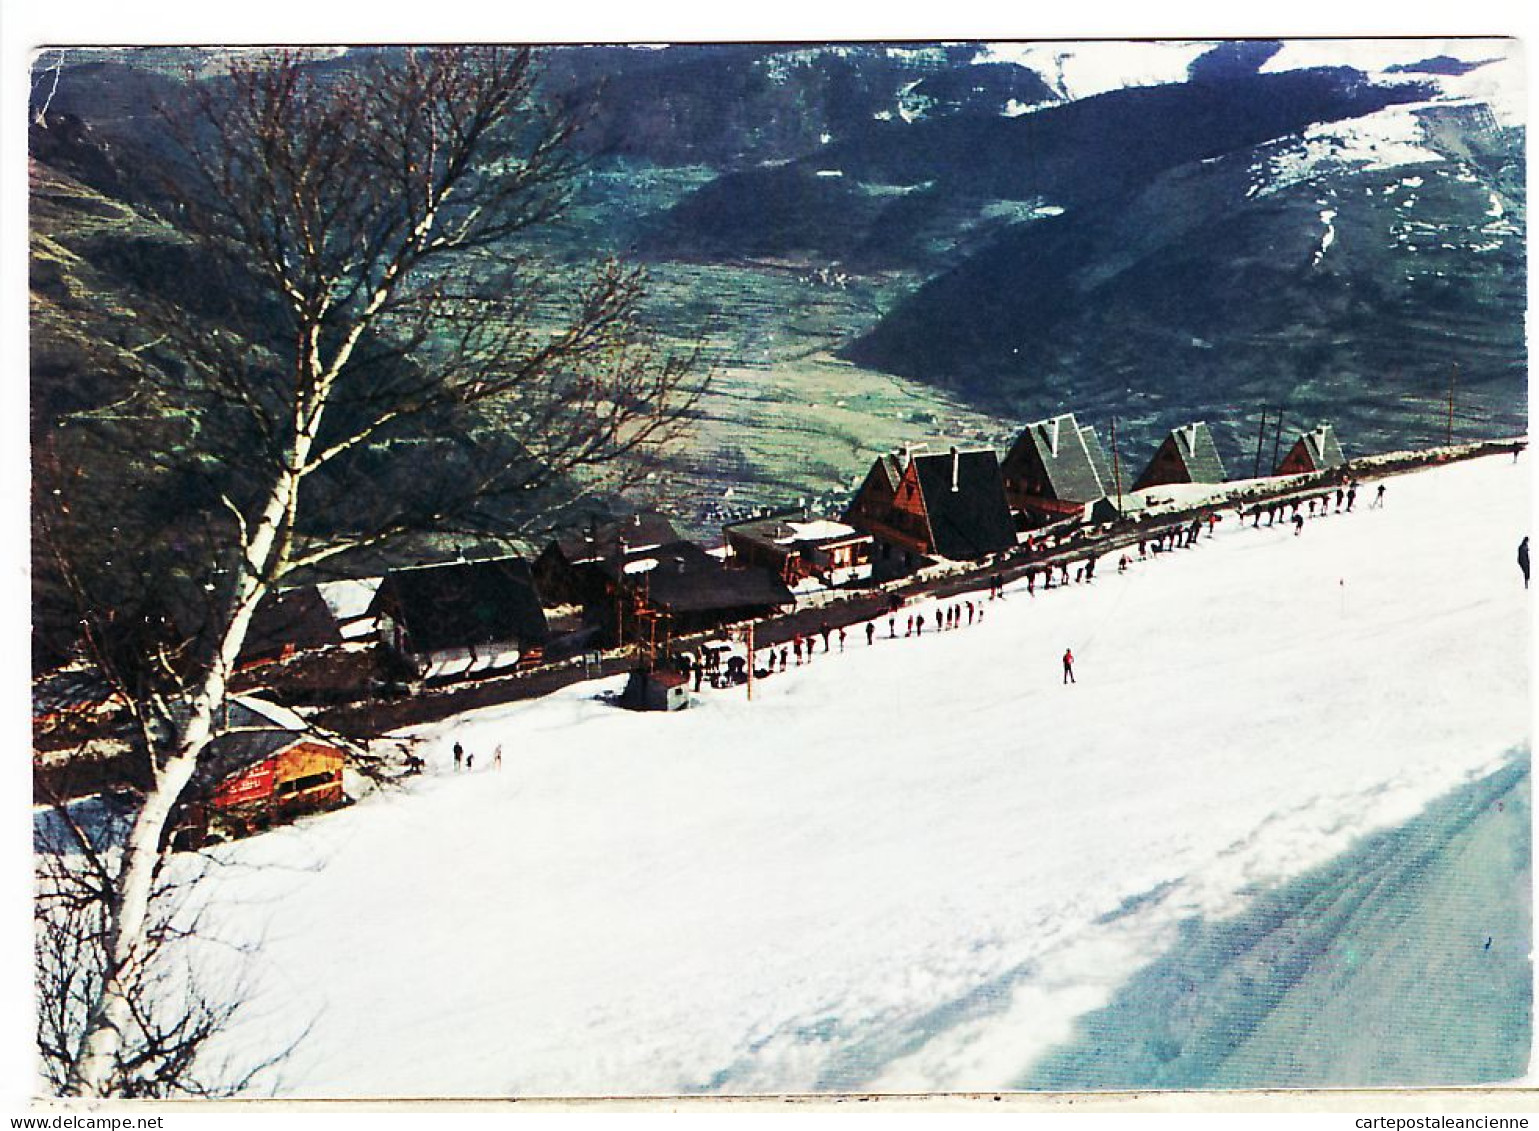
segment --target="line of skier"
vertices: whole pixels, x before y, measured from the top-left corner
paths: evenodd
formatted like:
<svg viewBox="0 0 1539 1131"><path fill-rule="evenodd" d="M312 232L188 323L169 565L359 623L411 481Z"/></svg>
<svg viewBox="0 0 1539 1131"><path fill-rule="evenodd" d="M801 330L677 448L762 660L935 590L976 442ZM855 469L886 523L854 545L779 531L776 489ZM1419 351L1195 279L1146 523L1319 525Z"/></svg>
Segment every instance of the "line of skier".
<svg viewBox="0 0 1539 1131"><path fill-rule="evenodd" d="M1334 491L1334 512L1332 510L1332 493L1329 489L1319 494L1280 500L1265 504L1258 503L1247 511L1242 503L1235 509L1242 524L1247 516L1251 518L1251 528L1259 528L1264 515L1268 528L1278 523L1292 523L1295 535L1301 535L1307 513L1308 518L1325 518L1329 513L1349 513L1353 511L1361 484L1355 478L1344 485L1338 485ZM1386 486L1380 482L1368 509L1381 509L1384 505Z"/></svg>

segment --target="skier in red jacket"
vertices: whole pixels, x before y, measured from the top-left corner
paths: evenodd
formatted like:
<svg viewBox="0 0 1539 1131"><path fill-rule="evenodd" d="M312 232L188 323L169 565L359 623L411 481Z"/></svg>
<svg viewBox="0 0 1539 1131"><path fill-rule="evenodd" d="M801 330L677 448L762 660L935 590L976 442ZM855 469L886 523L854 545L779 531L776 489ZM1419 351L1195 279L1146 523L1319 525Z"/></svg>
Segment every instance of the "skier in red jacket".
<svg viewBox="0 0 1539 1131"><path fill-rule="evenodd" d="M1066 649L1062 659L1063 665L1063 683L1077 682L1074 675L1072 650Z"/></svg>

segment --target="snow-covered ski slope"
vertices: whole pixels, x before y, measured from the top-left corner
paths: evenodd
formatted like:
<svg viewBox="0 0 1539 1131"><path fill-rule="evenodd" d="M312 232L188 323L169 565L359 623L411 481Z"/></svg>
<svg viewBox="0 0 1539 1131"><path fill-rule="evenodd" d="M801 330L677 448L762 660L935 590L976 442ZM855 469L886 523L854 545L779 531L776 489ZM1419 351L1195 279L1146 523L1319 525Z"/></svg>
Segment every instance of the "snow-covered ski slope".
<svg viewBox="0 0 1539 1131"><path fill-rule="evenodd" d="M1183 920L1217 921L1467 782L1529 757L1528 605L1514 553L1528 521L1529 459L1489 458L1390 479L1384 509L1370 509L1372 483L1359 494L1355 513L1257 531L1228 517L1198 545L1119 572L1103 557L1094 583L987 602L983 622L918 639L863 641L758 683L752 704L740 690L707 693L680 715L631 714L599 701L617 682L578 685L550 698L469 714L425 731L430 773L405 791L223 849L241 867L220 869L208 889L232 935L262 936L251 1019L229 1034L230 1047L252 1056L312 1026L283 1073L285 1094L416 1096L1000 1089L1018 1081L1120 987L1177 942ZM476 757L474 772L454 774L448 748L458 738ZM1060 658L1072 646L1079 683L1062 686Z"/></svg>

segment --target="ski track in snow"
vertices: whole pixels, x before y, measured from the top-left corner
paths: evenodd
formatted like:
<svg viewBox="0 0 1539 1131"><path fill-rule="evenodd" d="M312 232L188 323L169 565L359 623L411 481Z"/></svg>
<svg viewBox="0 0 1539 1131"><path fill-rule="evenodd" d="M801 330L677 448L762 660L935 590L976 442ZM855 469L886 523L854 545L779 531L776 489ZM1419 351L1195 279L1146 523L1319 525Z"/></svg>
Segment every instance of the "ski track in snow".
<svg viewBox="0 0 1539 1131"><path fill-rule="evenodd" d="M313 1026L284 1071L283 1094L306 1096L542 1095L837 1090L988 1090L1007 1087L1178 938L1183 921L1238 914L1262 891L1339 855L1365 833L1408 820L1434 799L1525 754L1529 740L1527 606L1513 552L1528 520L1528 462L1495 457L1388 479L1387 507L1370 511L1371 483L1353 512L1291 528L1239 528L1230 510L1216 536L1118 575L1114 555L1101 557L1095 583L984 602L986 620L954 631L867 646L856 628L847 649L758 683L752 704L741 691L709 692L681 715L629 714L598 700L613 679L423 727L429 774L401 791L219 850L228 863L204 889L229 939L262 938L252 1014L226 1036L238 1058ZM457 738L478 757L475 773L452 773L448 747ZM1058 658L1072 645L1079 683L1062 686Z"/></svg>

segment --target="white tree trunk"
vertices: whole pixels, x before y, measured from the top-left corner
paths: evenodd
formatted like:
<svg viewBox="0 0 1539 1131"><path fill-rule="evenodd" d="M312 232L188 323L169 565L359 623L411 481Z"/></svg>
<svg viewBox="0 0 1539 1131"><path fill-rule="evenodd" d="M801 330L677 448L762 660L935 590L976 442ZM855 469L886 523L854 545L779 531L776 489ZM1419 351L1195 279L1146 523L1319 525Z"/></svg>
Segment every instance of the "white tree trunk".
<svg viewBox="0 0 1539 1131"><path fill-rule="evenodd" d="M310 445L302 431L287 470L281 473L243 552L232 609L217 650L189 704L190 716L177 730L170 754L158 765L151 751L152 784L129 832L110 916L104 982L94 1014L88 1018L82 1048L65 1091L71 1095L100 1098L112 1093L115 1069L131 1014L131 1002L148 956L150 913L155 881L165 854L165 834L175 806L196 771L201 754L213 736L215 715L225 699L228 681L244 642L255 608L269 585L264 579L278 542L278 535L296 493Z"/></svg>

